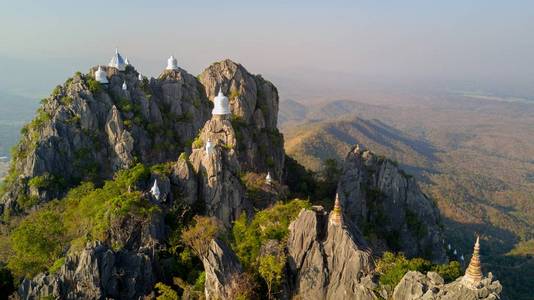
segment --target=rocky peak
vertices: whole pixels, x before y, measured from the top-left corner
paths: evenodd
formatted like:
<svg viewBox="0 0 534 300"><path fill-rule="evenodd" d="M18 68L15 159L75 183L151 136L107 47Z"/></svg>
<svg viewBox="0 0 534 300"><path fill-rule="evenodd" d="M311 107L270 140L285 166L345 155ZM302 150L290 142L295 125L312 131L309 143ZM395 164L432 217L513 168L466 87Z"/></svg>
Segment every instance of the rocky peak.
<svg viewBox="0 0 534 300"><path fill-rule="evenodd" d="M284 162L283 137L277 130L277 120L279 100L277 89L273 84L265 80L259 75L252 75L242 66L230 60L225 60L213 64L201 73L198 77L204 88L209 99L213 99L220 89L228 96L232 113L232 124L236 133L238 145L237 150L239 162L244 171L263 173L270 172L276 180L281 180Z"/></svg>
<svg viewBox="0 0 534 300"><path fill-rule="evenodd" d="M240 176L240 166L235 148L236 146L236 136L230 121L224 118L214 117L206 122L198 138L195 140L192 153L190 157L194 171L198 174L201 188L199 198L204 204L208 215L214 216L221 220L229 228L233 221L237 219L242 212L250 211L251 208L244 196L244 189L241 183ZM208 152L205 147L209 139L213 145L213 149Z"/></svg>
<svg viewBox="0 0 534 300"><path fill-rule="evenodd" d="M139 73L131 66L127 66L125 72L109 67L100 67L106 72L109 84L101 84L94 79L94 74L98 67L91 68L87 74L78 73L56 88L50 96L44 100L36 118L24 128L21 140L16 148L10 180L7 184L7 191L1 199L3 210L16 211L30 207L40 202L62 196L66 190L84 180L100 181L111 177L116 170L132 166L134 161L150 164L176 160L180 153L188 150L188 146L210 115L211 104L205 96L203 87L196 78L182 69L166 71L157 79L138 78Z"/></svg>
<svg viewBox="0 0 534 300"><path fill-rule="evenodd" d="M410 257L418 256L428 258L435 262L444 262L446 258L445 252L442 242L442 232L439 211L435 205L419 188L414 178L400 170L396 163L375 154L368 150L362 150L355 146L347 155L338 187L338 195L346 218L355 223L362 231L367 240L378 254L386 250L401 251Z"/></svg>
<svg viewBox="0 0 534 300"><path fill-rule="evenodd" d="M308 210L303 210L295 221L291 223L287 246L289 270L292 275L293 293L304 299L376 299L372 290L375 286L371 279L374 266L371 251L367 246L365 241L355 228L349 223L340 226L328 221L328 216L322 207L314 207L314 211Z"/></svg>

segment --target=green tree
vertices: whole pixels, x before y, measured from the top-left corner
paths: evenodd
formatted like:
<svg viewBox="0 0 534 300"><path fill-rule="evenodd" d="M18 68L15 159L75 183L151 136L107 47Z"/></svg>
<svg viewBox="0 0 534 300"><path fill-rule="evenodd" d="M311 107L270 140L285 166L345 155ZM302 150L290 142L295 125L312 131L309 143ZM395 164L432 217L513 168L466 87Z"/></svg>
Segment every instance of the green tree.
<svg viewBox="0 0 534 300"><path fill-rule="evenodd" d="M65 230L60 213L50 210L39 211L31 215L23 221L20 224L12 233L10 241L14 254L8 259L8 266L16 276L23 276L32 277L38 273L47 270L62 254L66 242L64 236Z"/></svg>
<svg viewBox="0 0 534 300"><path fill-rule="evenodd" d="M187 229L182 232L182 238L183 242L193 250L197 256L201 257L205 257L209 248L211 242L220 232L222 228L220 222L216 219L212 217L198 216L198 215L194 217L194 224L189 226Z"/></svg>
<svg viewBox="0 0 534 300"><path fill-rule="evenodd" d="M155 285L155 287L158 291L158 295L156 299L159 300L178 300L179 298L177 292L172 289L171 287L160 282Z"/></svg>
<svg viewBox="0 0 534 300"><path fill-rule="evenodd" d="M285 255L276 256L270 254L264 255L259 258L259 273L265 281L267 285L269 299L273 299L273 291L278 288L282 280L283 276L283 272L286 260Z"/></svg>

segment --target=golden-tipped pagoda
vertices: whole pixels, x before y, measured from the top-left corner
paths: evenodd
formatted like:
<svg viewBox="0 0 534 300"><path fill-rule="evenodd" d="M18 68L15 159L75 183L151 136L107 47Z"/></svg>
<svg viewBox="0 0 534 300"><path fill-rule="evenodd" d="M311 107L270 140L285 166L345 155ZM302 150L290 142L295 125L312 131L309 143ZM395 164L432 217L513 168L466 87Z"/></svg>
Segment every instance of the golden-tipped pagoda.
<svg viewBox="0 0 534 300"><path fill-rule="evenodd" d="M483 276L481 269L480 259L479 255L480 247L479 240L478 235L475 244L473 253L468 267L462 280L469 285L475 286L482 280Z"/></svg>
<svg viewBox="0 0 534 300"><path fill-rule="evenodd" d="M331 223L335 225L342 225L343 223L343 218L342 209L340 203L338 194L336 194L335 202L333 210L331 213L330 220Z"/></svg>

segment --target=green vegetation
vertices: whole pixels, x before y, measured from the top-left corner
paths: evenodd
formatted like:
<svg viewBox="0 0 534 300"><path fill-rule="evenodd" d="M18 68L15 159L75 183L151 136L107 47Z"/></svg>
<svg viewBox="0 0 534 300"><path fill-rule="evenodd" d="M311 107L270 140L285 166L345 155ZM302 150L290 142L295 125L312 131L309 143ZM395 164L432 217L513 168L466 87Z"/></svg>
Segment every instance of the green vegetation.
<svg viewBox="0 0 534 300"><path fill-rule="evenodd" d="M452 261L448 264L440 265L436 265L427 260L420 258L407 259L402 253L395 254L390 252L385 252L382 258L378 261L376 269L380 274L379 282L385 289L392 290L397 285L405 274L409 271L418 271L424 273L431 271L436 272L442 276L446 283L450 282L462 275L462 269L460 265L457 261Z"/></svg>
<svg viewBox="0 0 534 300"><path fill-rule="evenodd" d="M39 272L48 270L53 271L57 270L63 263L62 257L66 254L66 249L77 250L84 246L87 241L100 240L105 241L108 230L118 218L128 217L145 219L150 217L159 209L142 198L142 192L134 190L138 183L148 181L150 170L141 163L130 169L119 171L113 180L105 181L103 188L96 188L93 184L88 182L70 190L66 197L60 201L52 201L36 212L32 213L16 226L11 234L10 243L13 252L8 261L8 267L17 277L26 276L32 276ZM32 184L39 186L47 184L48 180L44 177L38 177ZM128 192L129 186L132 191Z"/></svg>
<svg viewBox="0 0 534 300"><path fill-rule="evenodd" d="M102 89L102 87L100 83L93 78L88 76L85 78L88 88L92 94L98 94Z"/></svg>
<svg viewBox="0 0 534 300"><path fill-rule="evenodd" d="M38 273L45 271L62 255L62 251L65 244L65 227L59 212L51 210L43 210L32 214L19 224L13 231L10 239L13 255L9 257L8 263L8 267L15 275L32 277Z"/></svg>
<svg viewBox="0 0 534 300"><path fill-rule="evenodd" d="M178 293L171 288L171 287L160 282L155 285L155 289L157 290L157 300L179 300Z"/></svg>
<svg viewBox="0 0 534 300"><path fill-rule="evenodd" d="M194 218L194 224L190 225L186 230L182 232L182 239L183 243L191 248L195 253L199 257L203 257L206 255L210 245L210 242L222 231L222 226L217 219L212 217L196 216Z"/></svg>
<svg viewBox="0 0 534 300"><path fill-rule="evenodd" d="M197 136L193 141L192 144L192 148L195 149L199 149L203 147L203 143L200 137L201 136Z"/></svg>
<svg viewBox="0 0 534 300"><path fill-rule="evenodd" d="M249 223L245 214L242 214L239 219L235 221L232 231L232 247L245 268L253 273L258 269L259 261L258 259L261 246L268 240L276 240L283 243L289 232L289 223L297 217L302 208L308 208L312 205L308 201L296 199L286 203L278 203L267 209L258 212Z"/></svg>
<svg viewBox="0 0 534 300"><path fill-rule="evenodd" d="M274 255L269 254L259 257L259 267L258 271L261 276L265 281L267 285L269 299L273 299L273 290L278 288L282 281L284 269L286 263L286 259L285 255L274 256Z"/></svg>

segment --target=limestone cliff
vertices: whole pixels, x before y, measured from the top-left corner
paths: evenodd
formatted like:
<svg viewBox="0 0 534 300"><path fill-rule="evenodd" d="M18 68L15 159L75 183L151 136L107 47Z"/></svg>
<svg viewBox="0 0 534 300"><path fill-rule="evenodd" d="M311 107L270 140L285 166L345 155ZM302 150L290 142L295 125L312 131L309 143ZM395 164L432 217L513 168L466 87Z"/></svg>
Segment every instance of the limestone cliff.
<svg viewBox="0 0 534 300"><path fill-rule="evenodd" d="M442 232L439 211L435 205L419 188L414 178L404 173L394 162L376 155L368 150L361 150L357 147L352 149L346 157L338 188L338 194L346 217L356 224L363 232L364 236L378 254L386 250L401 251L410 257L424 257L436 262L442 262L446 260L445 252L442 241Z"/></svg>
<svg viewBox="0 0 534 300"><path fill-rule="evenodd" d="M7 191L1 199L0 210L15 211L30 207L40 202L62 196L66 190L84 180L97 181L110 178L116 170L131 166L135 161L150 164L176 160L179 154L187 149L189 144L209 117L211 104L207 99L202 86L196 78L182 69L166 71L157 79L138 79L138 72L130 65L122 73L113 68L103 67L109 77L109 84L99 84L93 77L96 68L92 68L87 75L78 73L54 90L51 96L43 100L36 118L23 129L21 141L16 148L7 185Z"/></svg>
<svg viewBox="0 0 534 300"><path fill-rule="evenodd" d="M232 121L237 140L237 154L243 171L248 172L265 173L270 172L276 180L280 180L282 175L284 162L283 138L277 128L277 121L279 101L278 92L274 85L259 75L252 75L242 66L230 60L226 60L212 64L199 75L199 79L205 88L206 94L212 100L220 88L229 97L232 114Z"/></svg>
<svg viewBox="0 0 534 300"><path fill-rule="evenodd" d="M370 250L356 228L352 228L352 224L336 225L328 221L328 216L322 207L315 207L315 211L303 210L295 221L291 223L289 236L287 244L288 260L293 293L300 299L377 299L372 290L375 286L371 279L374 266Z"/></svg>
<svg viewBox="0 0 534 300"><path fill-rule="evenodd" d="M201 258L206 272L205 294L206 300L227 299L233 299L231 292L231 281L243 272L241 265L233 252L225 243L218 239L215 239L211 241L206 257Z"/></svg>
<svg viewBox="0 0 534 300"><path fill-rule="evenodd" d="M120 225L109 231L109 241L88 243L84 249L74 252L67 256L63 265L56 273L42 273L31 279L25 279L20 286L18 292L22 299L39 299L43 297L51 297L59 299L136 299L151 292L158 277L157 269L158 265L156 255L159 243L163 241L165 230L162 215L154 215L150 221L137 219L125 218L121 220ZM110 244L123 246L118 250L111 249Z"/></svg>
<svg viewBox="0 0 534 300"><path fill-rule="evenodd" d="M230 121L226 119L222 119L218 117L214 117L206 123L201 132L199 138L199 147L194 149L190 157L193 167L199 178L201 187L199 198L204 204L208 215L214 216L221 220L229 228L233 221L238 218L242 212L250 211L251 207L249 203L244 197L244 189L239 178L240 170L240 166L235 148L237 143L234 130ZM213 145L213 150L207 151L204 146L209 139Z"/></svg>

